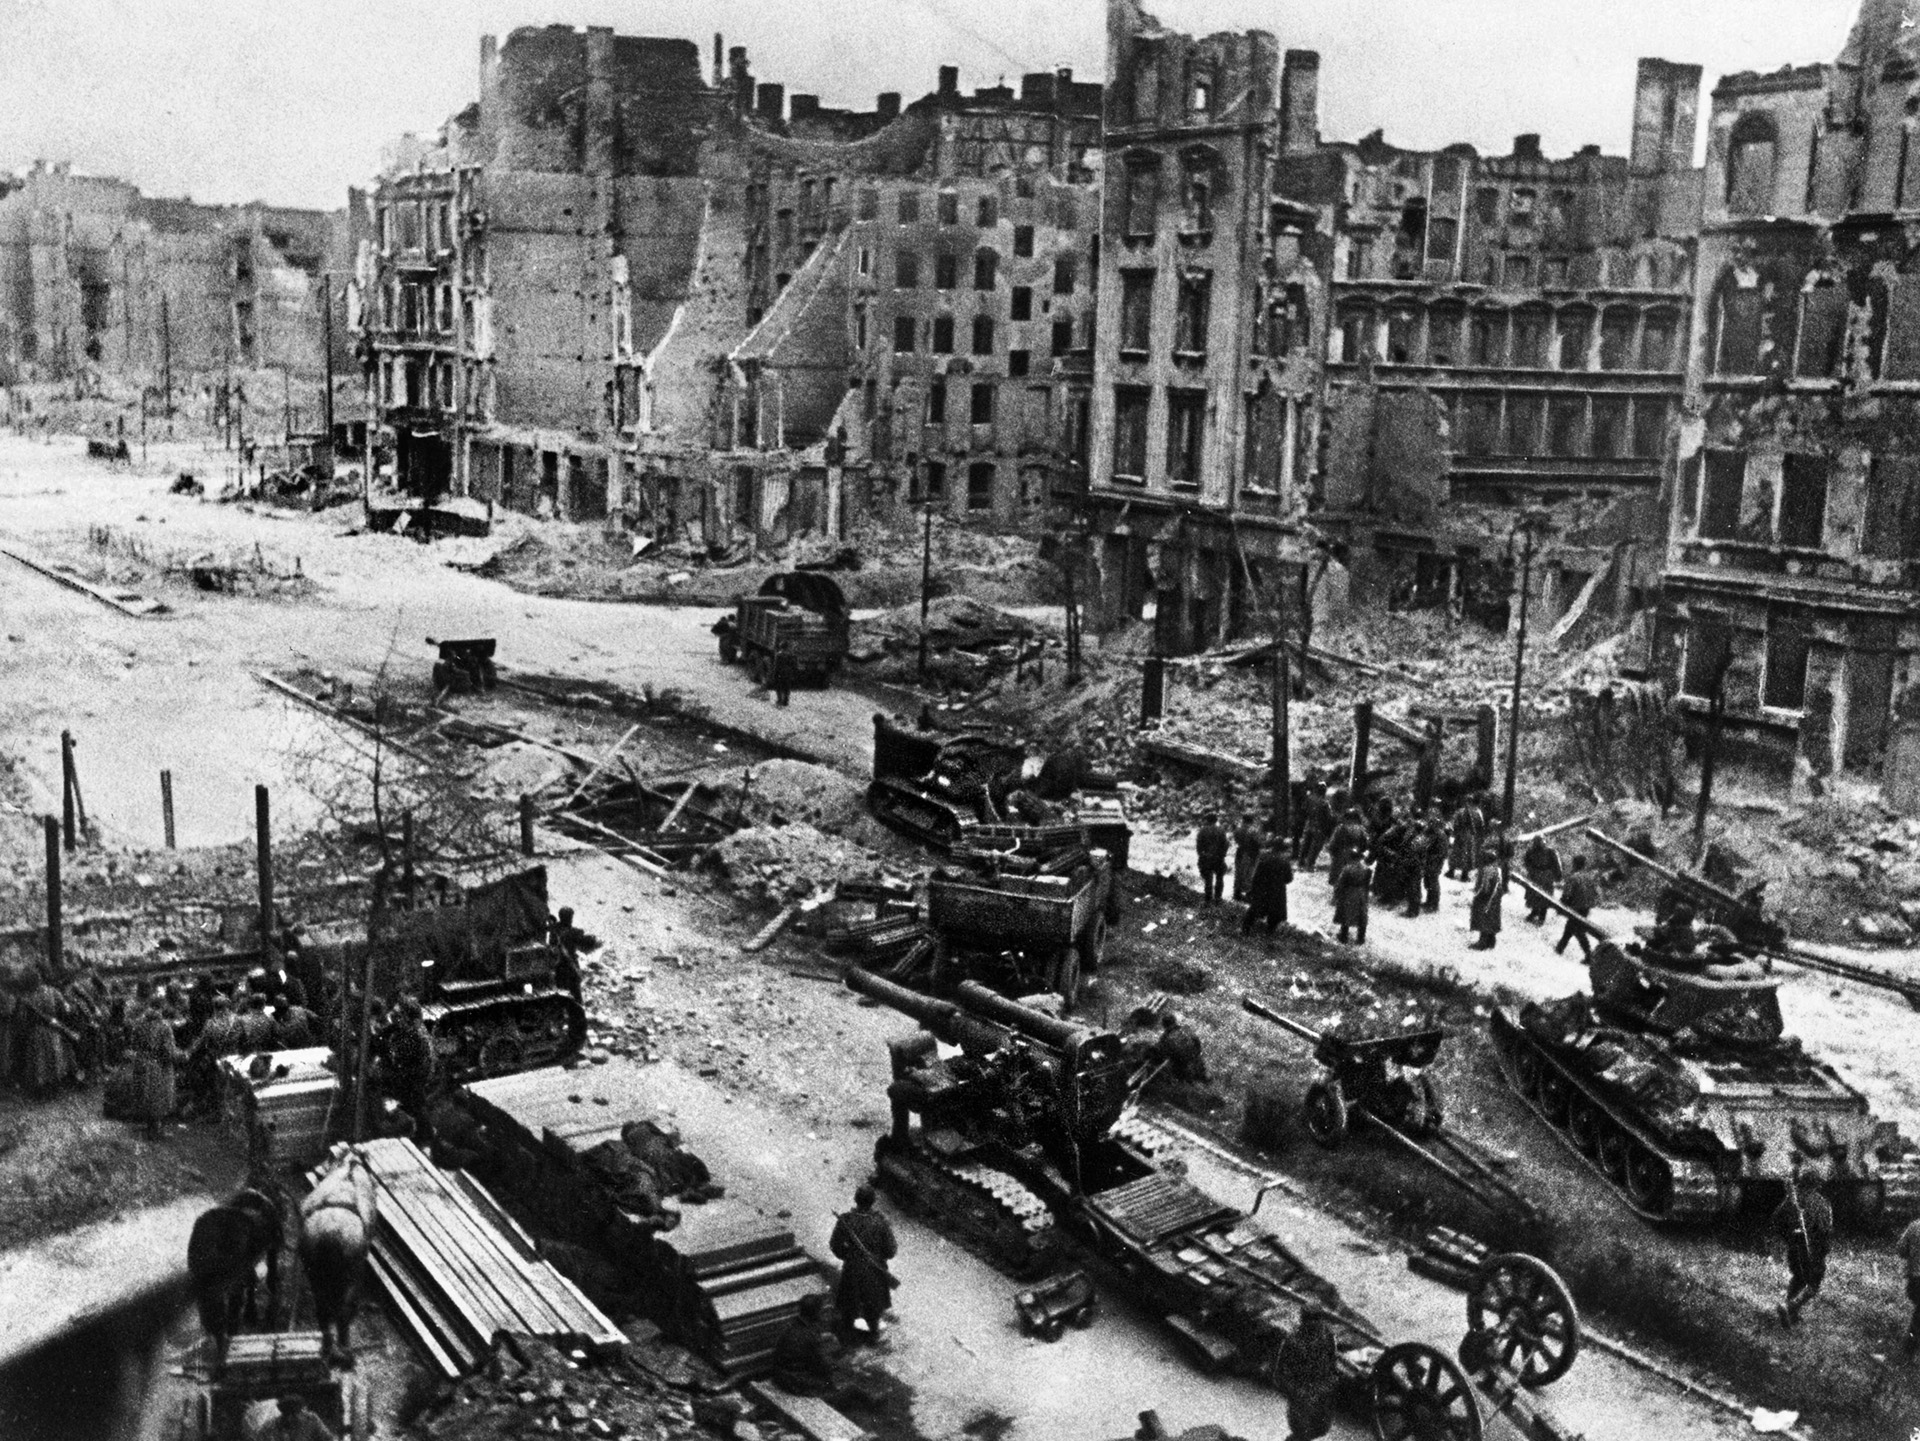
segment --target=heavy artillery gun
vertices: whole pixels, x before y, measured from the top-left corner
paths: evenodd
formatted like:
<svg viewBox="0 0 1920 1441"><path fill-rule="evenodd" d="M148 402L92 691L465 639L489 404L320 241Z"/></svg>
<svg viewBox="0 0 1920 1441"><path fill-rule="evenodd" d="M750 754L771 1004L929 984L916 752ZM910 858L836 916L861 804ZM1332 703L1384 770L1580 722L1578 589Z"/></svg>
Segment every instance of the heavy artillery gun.
<svg viewBox="0 0 1920 1441"><path fill-rule="evenodd" d="M973 982L962 982L948 999L930 998L855 968L846 976L849 988L922 1022L922 1033L890 1044L892 1129L875 1146L880 1181L898 1200L955 1232L1017 1275L1033 1275L1048 1266L1070 1230L1172 1328L1202 1365L1275 1381L1274 1360L1310 1309L1326 1315L1334 1332L1341 1396L1390 1441L1480 1441L1489 1416L1503 1416L1525 1436L1551 1441L1565 1434L1531 1394L1567 1373L1582 1341L1577 1311L1560 1278L1535 1257L1513 1254L1491 1257L1473 1280L1459 1362L1424 1343L1391 1343L1278 1237L1188 1181L1179 1166L1154 1160L1127 1116L1133 1071L1118 1036L1010 1001ZM960 1054L942 1058L941 1041Z"/></svg>

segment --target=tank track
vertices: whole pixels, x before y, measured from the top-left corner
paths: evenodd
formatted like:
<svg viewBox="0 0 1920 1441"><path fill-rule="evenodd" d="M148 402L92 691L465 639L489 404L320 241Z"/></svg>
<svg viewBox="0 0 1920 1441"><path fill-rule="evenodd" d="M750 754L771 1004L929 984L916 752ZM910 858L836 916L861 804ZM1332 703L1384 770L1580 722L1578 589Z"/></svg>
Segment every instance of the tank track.
<svg viewBox="0 0 1920 1441"><path fill-rule="evenodd" d="M953 1161L935 1156L915 1145L900 1145L887 1135L875 1145L875 1162L881 1184L902 1204L953 1231L998 1268L1021 1280L1044 1273L1056 1254L1059 1238L1050 1209L1034 1192L1008 1174L972 1161Z"/></svg>
<svg viewBox="0 0 1920 1441"><path fill-rule="evenodd" d="M962 841L965 820L950 805L903 782L882 778L870 783L867 796L868 809L883 823L937 850L950 851Z"/></svg>
<svg viewBox="0 0 1920 1441"><path fill-rule="evenodd" d="M1727 1215L1738 1208L1742 1196L1739 1182L1722 1177L1709 1162L1673 1153L1590 1089L1516 1025L1502 1022L1497 1013L1491 1032L1500 1069L1510 1088L1570 1153L1611 1189L1621 1201L1639 1216L1661 1225L1707 1221ZM1521 1046L1543 1066L1550 1068L1574 1094L1580 1095L1632 1141L1643 1148L1666 1168L1668 1204L1659 1210L1640 1204L1597 1158L1582 1150L1560 1121L1554 1120L1526 1090L1517 1071L1516 1054Z"/></svg>
<svg viewBox="0 0 1920 1441"><path fill-rule="evenodd" d="M1894 1160L1881 1160L1877 1176L1853 1183L1862 1196L1862 1209L1882 1222L1903 1222L1920 1216L1920 1156L1910 1152ZM1871 1195L1877 1181L1877 1196Z"/></svg>
<svg viewBox="0 0 1920 1441"><path fill-rule="evenodd" d="M585 1047L587 1017L579 1004L567 992L551 989L528 994L497 995L431 1003L423 1007L422 1016L436 1042L452 1040L452 1054L445 1057L449 1079L455 1083L557 1064L568 1059ZM495 1036L514 1038L510 1054L482 1060L489 1043Z"/></svg>

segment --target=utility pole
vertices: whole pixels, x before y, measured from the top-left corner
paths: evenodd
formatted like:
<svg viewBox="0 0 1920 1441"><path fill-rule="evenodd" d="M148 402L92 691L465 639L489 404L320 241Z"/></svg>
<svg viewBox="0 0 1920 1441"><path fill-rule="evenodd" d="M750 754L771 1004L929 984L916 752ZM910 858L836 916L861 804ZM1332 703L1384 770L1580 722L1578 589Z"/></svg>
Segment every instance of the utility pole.
<svg viewBox="0 0 1920 1441"><path fill-rule="evenodd" d="M1519 611L1509 724L1502 817L1510 833L1514 820L1517 764L1520 724L1520 712L1529 609L1531 562L1533 558L1535 530L1541 518L1531 514L1522 516L1519 526L1524 535L1522 570L1519 592Z"/></svg>
<svg viewBox="0 0 1920 1441"><path fill-rule="evenodd" d="M1287 644L1287 582L1284 578L1280 583L1273 671L1272 731L1274 784L1273 814L1278 843L1284 847L1292 833L1290 806L1291 798L1290 717L1290 661Z"/></svg>
<svg viewBox="0 0 1920 1441"><path fill-rule="evenodd" d="M283 445L290 448L293 429L290 382L290 371L283 367Z"/></svg>
<svg viewBox="0 0 1920 1441"><path fill-rule="evenodd" d="M918 680L925 681L928 656L928 632L931 574L931 532L933 509L930 502L925 511L923 543L923 569L920 611L920 631L918 655Z"/></svg>
<svg viewBox="0 0 1920 1441"><path fill-rule="evenodd" d="M321 277L323 310L323 355L324 385L322 401L323 426L327 441L328 467L331 473L334 423L334 389L332 311L334 300L331 284L331 272L323 272Z"/></svg>
<svg viewBox="0 0 1920 1441"><path fill-rule="evenodd" d="M170 317L168 298L164 293L161 298L161 320L163 351L163 380L165 413L170 429L173 416L173 382L171 362Z"/></svg>

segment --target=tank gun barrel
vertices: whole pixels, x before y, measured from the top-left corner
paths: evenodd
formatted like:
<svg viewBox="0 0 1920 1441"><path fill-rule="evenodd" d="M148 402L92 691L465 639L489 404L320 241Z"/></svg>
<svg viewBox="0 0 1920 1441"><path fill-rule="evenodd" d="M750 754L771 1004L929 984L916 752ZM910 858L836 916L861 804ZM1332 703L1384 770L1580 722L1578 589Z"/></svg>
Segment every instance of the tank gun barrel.
<svg viewBox="0 0 1920 1441"><path fill-rule="evenodd" d="M1317 1045L1323 1038L1321 1033L1267 1006L1252 996L1243 994L1242 1005L1244 1010L1272 1023L1309 1042Z"/></svg>
<svg viewBox="0 0 1920 1441"><path fill-rule="evenodd" d="M1635 850L1593 826L1587 826L1584 834L1630 862L1644 867L1663 879L1692 891L1717 906L1745 915L1752 914L1753 908L1739 898L1702 877L1674 870Z"/></svg>

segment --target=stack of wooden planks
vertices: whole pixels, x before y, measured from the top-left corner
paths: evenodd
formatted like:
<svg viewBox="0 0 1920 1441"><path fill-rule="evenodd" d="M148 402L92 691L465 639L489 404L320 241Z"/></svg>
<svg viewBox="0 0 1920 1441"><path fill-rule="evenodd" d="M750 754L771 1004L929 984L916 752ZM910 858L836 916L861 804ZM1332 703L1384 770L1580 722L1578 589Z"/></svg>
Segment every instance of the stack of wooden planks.
<svg viewBox="0 0 1920 1441"><path fill-rule="evenodd" d="M798 1245L794 1232L771 1214L779 1205L758 1202L732 1188L721 1198L679 1208L680 1222L670 1231L651 1231L616 1206L586 1156L635 1121L655 1119L644 1068L617 1059L586 1073L552 1068L472 1083L463 1088L468 1104L485 1125L515 1132L522 1155L534 1155L554 1179L553 1191L571 1196L575 1215L604 1214L610 1218L598 1237L602 1249L624 1265L652 1298L656 1318L683 1342L732 1376L765 1372L775 1337L806 1294L826 1290L823 1268Z"/></svg>
<svg viewBox="0 0 1920 1441"><path fill-rule="evenodd" d="M624 1346L626 1336L565 1277L539 1257L533 1243L473 1177L437 1169L410 1139L395 1138L371 1141L360 1148L375 1179L378 1208L371 1248L371 1266L398 1315L432 1363L448 1378L466 1374L485 1360L499 1332L535 1336L600 1355Z"/></svg>

